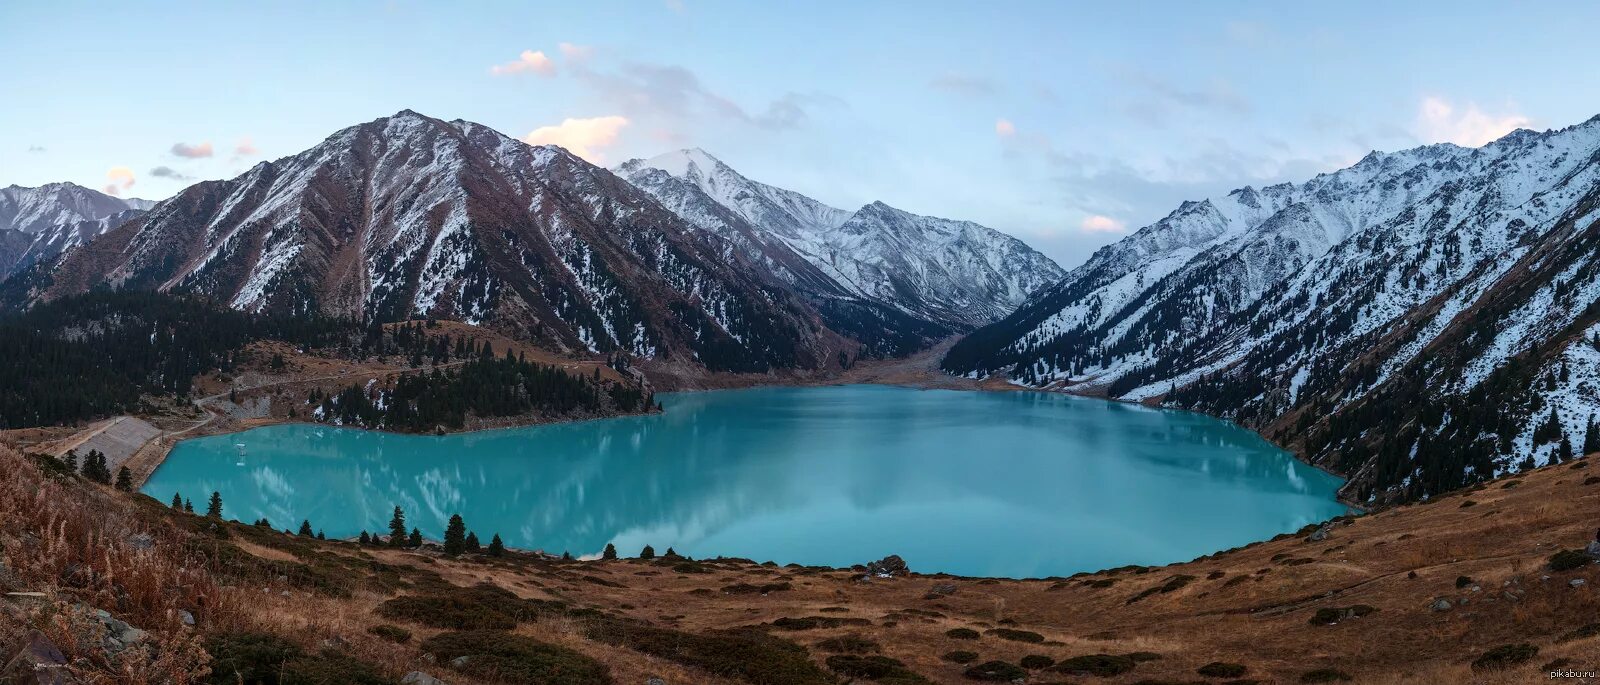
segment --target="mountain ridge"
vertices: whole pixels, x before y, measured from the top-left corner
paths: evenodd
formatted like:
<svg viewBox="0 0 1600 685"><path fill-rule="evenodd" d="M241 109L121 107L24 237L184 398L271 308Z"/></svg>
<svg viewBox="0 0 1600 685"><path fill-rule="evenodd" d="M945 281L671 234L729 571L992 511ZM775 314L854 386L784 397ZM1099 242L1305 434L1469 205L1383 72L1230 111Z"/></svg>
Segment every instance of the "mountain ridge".
<svg viewBox="0 0 1600 685"><path fill-rule="evenodd" d="M709 369L755 372L776 368L816 368L833 363L842 345L791 292L718 241L689 230L681 220L625 181L554 146L534 147L468 121L445 122L408 111L342 129L307 151L256 165L237 178L198 183L63 259L8 282L9 300L33 301L105 286L205 294L242 310L282 309L381 321L433 316L489 325L561 351L658 357L703 364Z"/></svg>
<svg viewBox="0 0 1600 685"><path fill-rule="evenodd" d="M1058 265L1016 238L976 223L916 215L875 200L853 212L833 208L801 194L751 180L698 147L625 162L615 170L705 230L728 231L727 223L711 219L714 212L695 200L710 200L776 240L824 273L842 291L856 297L887 303L903 313L959 330L987 323L1009 312L1033 290L1064 274ZM690 198L689 186L702 191L702 198Z"/></svg>
<svg viewBox="0 0 1600 685"><path fill-rule="evenodd" d="M1319 464L1354 477L1344 493L1353 499L1414 498L1559 458L1561 435L1571 444L1585 436L1590 413L1600 412L1600 396L1588 391L1570 391L1556 403L1559 427L1554 441L1531 439L1536 423L1545 422L1556 391L1534 388L1545 377L1570 377L1578 361L1552 358L1543 346L1592 316L1593 259L1573 250L1597 230L1587 212L1600 182L1600 117L1546 133L1519 130L1478 149L1442 144L1368 155L1350 167L1291 184L1245 189L1190 203L1097 253L1062 280L1040 291L1005 320L976 332L953 347L942 364L948 372L976 376L1000 373L1021 384L1206 411L1254 428ZM1498 368L1531 365L1529 377L1488 394L1508 404L1497 418L1471 412L1462 405ZM1471 357L1440 356L1433 342L1467 334L1495 344L1474 345ZM1401 407L1387 389L1404 385L1420 396L1419 407ZM1420 415L1428 426L1405 428L1405 421ZM1485 311L1497 311L1493 322L1473 321ZM1495 304L1501 296L1514 298L1515 306ZM1514 329L1523 339L1501 337Z"/></svg>

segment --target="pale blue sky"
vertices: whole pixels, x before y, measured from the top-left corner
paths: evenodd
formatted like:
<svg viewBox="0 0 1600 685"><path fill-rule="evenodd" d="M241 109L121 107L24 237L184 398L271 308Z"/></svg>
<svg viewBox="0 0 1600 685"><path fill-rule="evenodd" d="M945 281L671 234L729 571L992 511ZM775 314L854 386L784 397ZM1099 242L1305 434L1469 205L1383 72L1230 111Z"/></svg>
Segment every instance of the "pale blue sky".
<svg viewBox="0 0 1600 685"><path fill-rule="evenodd" d="M1367 151L1449 140L1476 145L1517 125L1541 129L1575 124L1600 112L1600 74L1588 53L1600 9L1595 3L1160 3L714 2L703 0L574 3L236 2L89 3L13 1L0 3L0 186L65 180L153 199L166 198L194 179L231 177L258 160L294 154L342 127L409 108L440 118L474 120L520 138L551 125L538 139L566 142L606 165L687 145L702 147L748 175L849 209L877 199L914 212L974 220L1014 233L1071 267L1096 247L1165 214L1177 204L1239 186L1302 179L1351 163Z"/></svg>

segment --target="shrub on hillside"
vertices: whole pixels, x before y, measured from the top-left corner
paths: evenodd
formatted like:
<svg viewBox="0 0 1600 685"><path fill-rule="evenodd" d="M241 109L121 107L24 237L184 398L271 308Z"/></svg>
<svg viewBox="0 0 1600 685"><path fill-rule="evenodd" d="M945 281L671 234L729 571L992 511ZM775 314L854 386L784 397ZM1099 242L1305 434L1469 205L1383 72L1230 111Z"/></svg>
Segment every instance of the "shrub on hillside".
<svg viewBox="0 0 1600 685"><path fill-rule="evenodd" d="M1342 671L1330 668L1321 668L1308 671L1303 673L1299 680L1302 683L1325 683L1349 681L1353 679L1350 675Z"/></svg>
<svg viewBox="0 0 1600 685"><path fill-rule="evenodd" d="M695 634L663 628L625 619L597 618L586 625L584 635L592 640L641 652L655 657L706 670L716 675L771 685L831 685L836 681L809 659L807 649L797 644L756 630L736 629Z"/></svg>
<svg viewBox="0 0 1600 685"><path fill-rule="evenodd" d="M827 658L825 662L829 669L843 676L851 678L861 678L881 683L891 683L895 685L911 685L929 682L926 678L906 668L902 661L879 655L834 655Z"/></svg>
<svg viewBox="0 0 1600 685"><path fill-rule="evenodd" d="M1054 658L1045 655L1031 654L1025 656L1020 659L1019 663L1023 668L1031 670L1038 670L1047 668L1055 664Z"/></svg>
<svg viewBox="0 0 1600 685"><path fill-rule="evenodd" d="M1471 666L1474 671L1478 671L1502 669L1522 664L1531 660L1539 653L1539 649L1531 644L1522 643L1501 645L1489 650L1472 662Z"/></svg>
<svg viewBox="0 0 1600 685"><path fill-rule="evenodd" d="M941 659L959 664L966 664L977 660L978 654L972 651L958 650L948 652L941 656Z"/></svg>
<svg viewBox="0 0 1600 685"><path fill-rule="evenodd" d="M821 640L815 646L820 650L833 653L864 654L880 652L881 648L879 644L858 635L848 635Z"/></svg>
<svg viewBox="0 0 1600 685"><path fill-rule="evenodd" d="M1578 569L1592 563L1592 559L1582 552L1577 550L1563 549L1550 557L1548 564L1550 569L1557 572Z"/></svg>
<svg viewBox="0 0 1600 685"><path fill-rule="evenodd" d="M591 658L567 648L542 642L526 636L491 630L441 633L424 641L421 646L423 651L443 662L451 662L459 657L470 657L453 668L471 677L507 682L545 682L578 685L610 685L609 668Z"/></svg>
<svg viewBox="0 0 1600 685"><path fill-rule="evenodd" d="M1028 672L1019 666L998 660L993 660L969 667L963 673L965 677L974 680L990 682L1010 682L1028 677Z"/></svg>
<svg viewBox="0 0 1600 685"><path fill-rule="evenodd" d="M1197 673L1203 676L1219 678L1237 678L1245 674L1248 668L1242 664L1221 662L1211 662L1197 669Z"/></svg>
<svg viewBox="0 0 1600 685"><path fill-rule="evenodd" d="M409 641L412 636L411 632L399 627L387 624L380 624L368 628L369 633L394 643L401 644Z"/></svg>
<svg viewBox="0 0 1600 685"><path fill-rule="evenodd" d="M945 631L947 638L962 640L976 640L980 638L980 634L975 630L968 628L955 628Z"/></svg>
<svg viewBox="0 0 1600 685"><path fill-rule="evenodd" d="M1006 640L1036 644L1044 642L1045 638L1040 634L1032 631L1020 630L1008 628L998 628L988 632L998 637Z"/></svg>
<svg viewBox="0 0 1600 685"><path fill-rule="evenodd" d="M1136 665L1136 661L1130 657L1106 654L1094 654L1074 657L1060 661L1048 670L1076 675L1090 675L1102 677L1111 677L1133 670Z"/></svg>

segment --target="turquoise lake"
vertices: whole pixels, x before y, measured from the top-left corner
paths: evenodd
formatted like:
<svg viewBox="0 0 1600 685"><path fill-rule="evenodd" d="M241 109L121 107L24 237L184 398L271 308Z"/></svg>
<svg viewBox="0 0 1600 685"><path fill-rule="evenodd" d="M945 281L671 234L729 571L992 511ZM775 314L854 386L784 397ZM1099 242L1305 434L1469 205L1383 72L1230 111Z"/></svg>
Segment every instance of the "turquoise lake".
<svg viewBox="0 0 1600 685"><path fill-rule="evenodd" d="M1346 512L1333 496L1340 480L1299 462L1248 430L1201 415L1047 393L922 390L885 386L835 386L660 394L664 414L439 436L402 435L301 423L181 441L143 489L165 503L178 491L202 508L211 491L221 492L227 518L249 522L265 516L278 528L297 528L304 518L333 538L383 530L397 503L428 538L438 539L451 513L460 513L485 544L497 532L510 547L596 556L609 541L628 557L647 544L697 557L734 556L788 563L847 566L899 553L914 571L1009 577L1049 576L1130 564L1164 564L1256 541Z"/></svg>

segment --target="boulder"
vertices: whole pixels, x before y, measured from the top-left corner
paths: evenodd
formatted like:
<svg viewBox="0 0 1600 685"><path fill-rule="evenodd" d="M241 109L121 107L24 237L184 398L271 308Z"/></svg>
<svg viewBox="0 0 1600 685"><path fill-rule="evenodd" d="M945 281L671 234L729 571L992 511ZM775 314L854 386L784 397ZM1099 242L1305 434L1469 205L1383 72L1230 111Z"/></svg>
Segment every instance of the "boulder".
<svg viewBox="0 0 1600 685"><path fill-rule="evenodd" d="M1451 603L1448 599L1441 598L1434 601L1429 607L1435 612L1450 611L1453 607Z"/></svg>
<svg viewBox="0 0 1600 685"><path fill-rule="evenodd" d="M401 685L447 685L443 681L420 671L413 671L406 674L400 681Z"/></svg>
<svg viewBox="0 0 1600 685"><path fill-rule="evenodd" d="M1309 542L1320 542L1328 539L1331 533L1331 524L1325 523L1307 537Z"/></svg>
<svg viewBox="0 0 1600 685"><path fill-rule="evenodd" d="M23 647L6 664L0 672L0 680L9 683L18 683L24 685L75 685L79 682L66 668L67 660L60 650L43 634L36 631L29 635Z"/></svg>
<svg viewBox="0 0 1600 685"><path fill-rule="evenodd" d="M897 555L890 555L880 560L868 563L866 567L866 573L871 576L888 577L906 575L910 573L909 569L905 561Z"/></svg>

